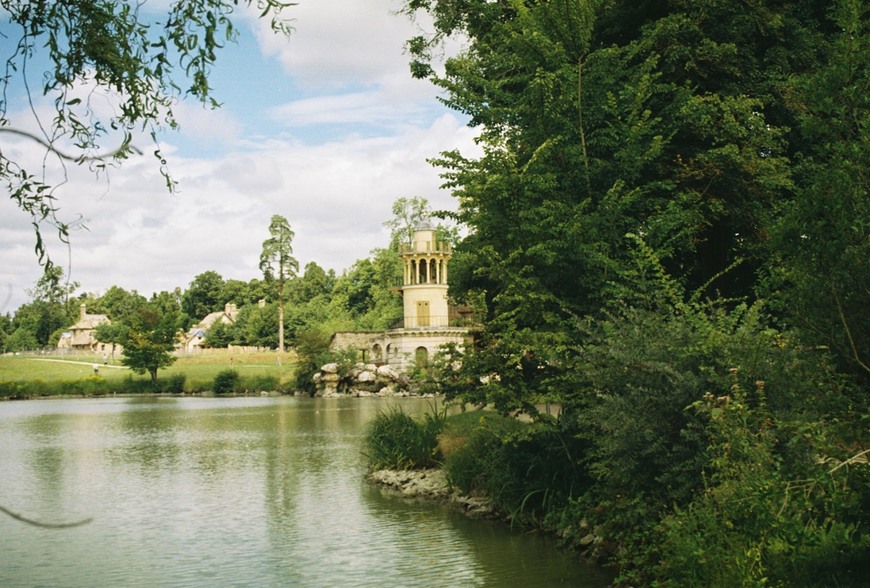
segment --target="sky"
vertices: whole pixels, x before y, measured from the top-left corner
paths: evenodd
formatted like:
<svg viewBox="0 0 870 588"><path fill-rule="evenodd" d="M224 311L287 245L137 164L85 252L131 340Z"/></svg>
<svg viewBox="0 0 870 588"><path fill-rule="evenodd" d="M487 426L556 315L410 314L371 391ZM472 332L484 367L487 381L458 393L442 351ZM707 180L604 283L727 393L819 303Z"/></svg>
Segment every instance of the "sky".
<svg viewBox="0 0 870 588"><path fill-rule="evenodd" d="M443 151L457 149L467 155L476 155L475 130L466 126L467 119L438 102L439 90L427 81L411 79L403 43L426 25L395 14L400 0L304 0L288 10L294 30L290 37L274 36L267 23L245 14L238 19L239 41L221 51L210 79L222 108L211 111L188 99L175 108L181 129L161 135L160 145L179 190L168 193L149 139L137 138L133 144L144 152L105 174L94 174L85 167L66 166L64 183L55 192L59 218L73 227L68 248L48 226L43 228L50 256L79 287L76 293L100 294L113 285L144 294L188 287L196 275L216 270L225 279L260 279L258 261L272 214L286 217L295 233L293 251L302 268L310 261L339 274L375 248L388 246L390 233L382 224L391 217L391 207L396 198L418 196L428 199L433 209L456 209L455 199L441 185L440 171L426 161ZM34 251L35 240L30 218L6 198L0 200L0 313L12 312L26 302L42 271ZM5 133L0 136L0 148L39 169L46 151L34 142ZM20 95L8 95L7 115L14 127L33 128L34 121ZM0 17L0 55L9 55L8 23ZM34 108L50 121L50 104L36 104Z"/></svg>

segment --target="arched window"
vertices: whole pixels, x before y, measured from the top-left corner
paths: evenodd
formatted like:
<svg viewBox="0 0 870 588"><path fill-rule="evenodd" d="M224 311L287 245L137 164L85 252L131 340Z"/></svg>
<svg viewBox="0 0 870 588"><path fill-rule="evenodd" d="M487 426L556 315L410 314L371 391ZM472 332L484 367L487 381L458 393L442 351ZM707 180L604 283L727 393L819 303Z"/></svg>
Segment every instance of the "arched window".
<svg viewBox="0 0 870 588"><path fill-rule="evenodd" d="M372 361L379 362L383 360L382 354L382 350L381 346L377 343L372 346L371 353L372 357Z"/></svg>
<svg viewBox="0 0 870 588"><path fill-rule="evenodd" d="M420 261L419 268L419 284L425 284L429 282L429 271L428 273L429 266L425 259Z"/></svg>
<svg viewBox="0 0 870 588"><path fill-rule="evenodd" d="M416 348L415 355L415 361L416 367L422 369L428 367L428 348L421 346Z"/></svg>

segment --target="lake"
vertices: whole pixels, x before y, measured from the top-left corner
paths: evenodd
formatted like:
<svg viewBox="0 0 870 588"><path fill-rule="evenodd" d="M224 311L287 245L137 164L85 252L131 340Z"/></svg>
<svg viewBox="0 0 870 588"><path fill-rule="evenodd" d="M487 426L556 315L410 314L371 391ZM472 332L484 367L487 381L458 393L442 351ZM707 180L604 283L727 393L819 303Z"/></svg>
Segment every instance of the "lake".
<svg viewBox="0 0 870 588"><path fill-rule="evenodd" d="M91 523L68 529L41 529L0 514L0 586L178 586L423 587L489 586L530 588L552 586L598 587L607 585L607 575L559 549L551 539L517 531L497 522L471 520L443 505L408 501L386 495L363 480L367 464L362 454L366 425L381 411L399 404L412 415L432 410L431 399L304 399L291 397L169 398L141 397L0 402L0 506L42 522L63 523L92 518Z"/></svg>

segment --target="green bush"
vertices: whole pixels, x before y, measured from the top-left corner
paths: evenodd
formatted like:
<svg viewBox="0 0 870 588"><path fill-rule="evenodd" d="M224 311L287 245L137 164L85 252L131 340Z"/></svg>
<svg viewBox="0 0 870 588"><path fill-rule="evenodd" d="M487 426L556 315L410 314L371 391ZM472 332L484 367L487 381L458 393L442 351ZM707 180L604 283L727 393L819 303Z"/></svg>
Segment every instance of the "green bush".
<svg viewBox="0 0 870 588"><path fill-rule="evenodd" d="M583 440L563 433L555 422L524 423L514 418L490 412L472 412L449 418L440 439L444 458L444 469L451 484L467 493L481 492L491 500L496 508L510 515L512 521L520 523L540 523L548 513L565 508L570 499L585 489L589 481L580 463L587 445Z"/></svg>
<svg viewBox="0 0 870 588"><path fill-rule="evenodd" d="M380 412L370 425L366 440L366 454L372 469L416 469L436 466L439 462L438 437L444 426L444 414L428 414L421 422L403 412L401 408L396 407L386 412Z"/></svg>
<svg viewBox="0 0 870 588"><path fill-rule="evenodd" d="M238 371L231 369L220 371L215 377L213 383L213 392L216 394L228 394L238 392L240 387L241 381L240 375Z"/></svg>
<svg viewBox="0 0 870 588"><path fill-rule="evenodd" d="M317 390L313 381L313 377L327 361L330 337L329 333L316 329L311 329L297 332L296 337L296 344L297 362L294 375L294 388L313 396Z"/></svg>
<svg viewBox="0 0 870 588"><path fill-rule="evenodd" d="M179 373L178 374L174 374L169 377L164 386L166 392L173 393L183 393L186 380L185 374Z"/></svg>
<svg viewBox="0 0 870 588"><path fill-rule="evenodd" d="M273 392L279 390L279 377L272 375L257 375L249 378L245 378L244 383L244 388L253 392Z"/></svg>
<svg viewBox="0 0 870 588"><path fill-rule="evenodd" d="M151 394L159 392L159 382L154 382L149 379L151 378L142 379L134 378L131 373L124 378L122 385L115 385L118 390L115 391L126 394L134 394L138 393L145 394Z"/></svg>

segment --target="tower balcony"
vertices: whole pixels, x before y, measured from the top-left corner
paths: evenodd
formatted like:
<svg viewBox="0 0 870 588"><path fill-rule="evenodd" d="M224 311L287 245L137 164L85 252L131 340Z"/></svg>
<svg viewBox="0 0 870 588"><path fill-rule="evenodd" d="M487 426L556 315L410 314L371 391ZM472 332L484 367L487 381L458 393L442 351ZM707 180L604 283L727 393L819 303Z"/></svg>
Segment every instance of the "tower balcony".
<svg viewBox="0 0 870 588"><path fill-rule="evenodd" d="M445 329L452 328L464 330L474 325L473 320L469 317L449 315L451 316L436 316L425 317L405 317L394 322L388 329L393 330L401 329L408 330Z"/></svg>
<svg viewBox="0 0 870 588"><path fill-rule="evenodd" d="M452 247L449 243L440 241L416 241L410 244L406 243L399 244L399 253L402 255L418 253L424 254L428 253L433 254L452 254Z"/></svg>

